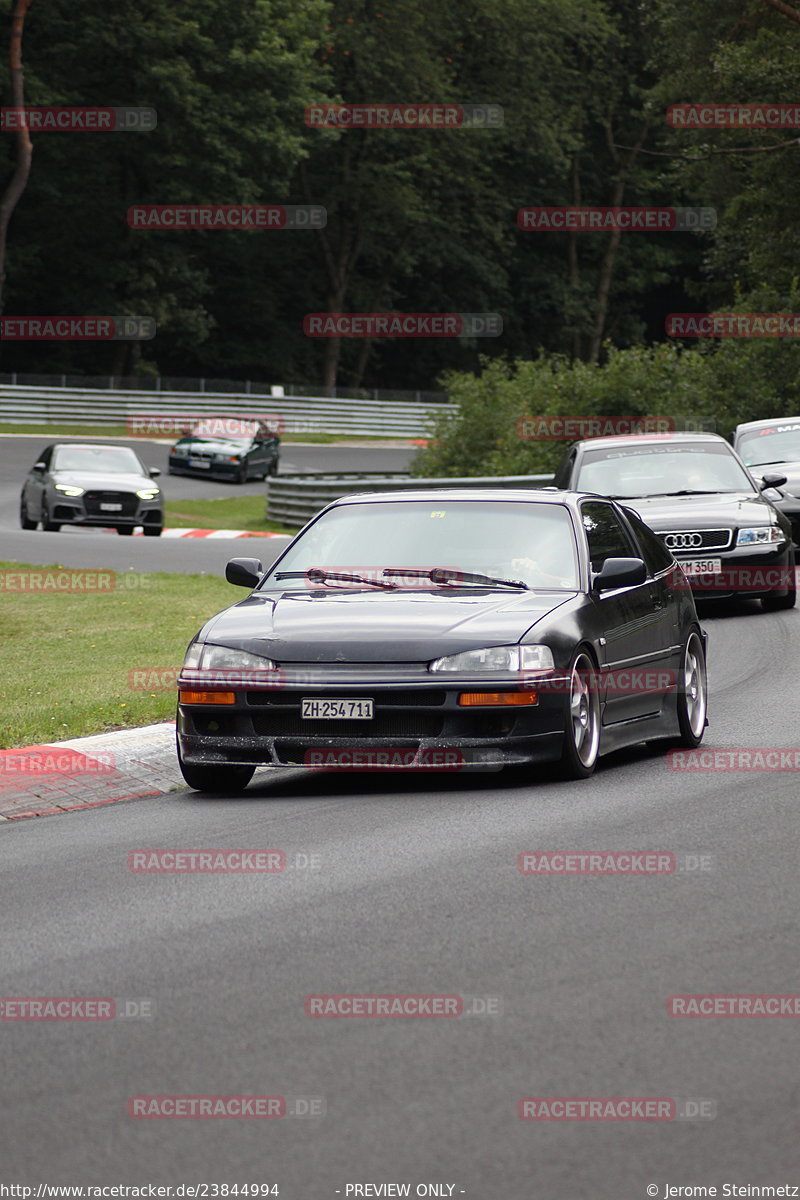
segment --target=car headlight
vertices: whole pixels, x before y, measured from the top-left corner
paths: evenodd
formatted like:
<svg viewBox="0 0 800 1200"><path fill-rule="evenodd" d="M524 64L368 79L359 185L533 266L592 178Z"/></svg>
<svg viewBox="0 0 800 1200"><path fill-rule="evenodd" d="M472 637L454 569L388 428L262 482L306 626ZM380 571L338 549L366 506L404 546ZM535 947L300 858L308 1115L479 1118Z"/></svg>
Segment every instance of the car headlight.
<svg viewBox="0 0 800 1200"><path fill-rule="evenodd" d="M160 489L156 488L149 489L141 489L136 492L137 497L146 500L151 500L157 498L160 493Z"/></svg>
<svg viewBox="0 0 800 1200"><path fill-rule="evenodd" d="M437 659L430 664L429 671L436 672L470 673L475 672L513 672L550 669L554 667L553 654L548 646L535 644L531 645L499 646L467 651Z"/></svg>
<svg viewBox="0 0 800 1200"><path fill-rule="evenodd" d="M85 490L84 488L70 485L59 484L55 484L54 489L68 496L73 497L78 497L84 494Z"/></svg>
<svg viewBox="0 0 800 1200"><path fill-rule="evenodd" d="M271 660L245 651L223 646L193 642L189 646L183 662L183 669L196 669L207 670L214 669L225 670L229 669L253 671L276 670L276 664Z"/></svg>
<svg viewBox="0 0 800 1200"><path fill-rule="evenodd" d="M737 545L749 545L773 543L785 540L785 536L779 525L774 523L767 526L763 526L739 529L737 539Z"/></svg>

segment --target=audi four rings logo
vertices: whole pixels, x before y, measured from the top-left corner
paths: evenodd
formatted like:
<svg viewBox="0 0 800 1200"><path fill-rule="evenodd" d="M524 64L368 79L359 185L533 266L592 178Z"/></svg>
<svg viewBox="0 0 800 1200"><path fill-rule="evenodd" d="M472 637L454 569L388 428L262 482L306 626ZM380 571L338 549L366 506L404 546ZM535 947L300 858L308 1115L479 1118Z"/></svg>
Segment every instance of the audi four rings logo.
<svg viewBox="0 0 800 1200"><path fill-rule="evenodd" d="M702 544L702 535L699 533L673 533L665 536L664 540L666 545L671 549L688 549L700 547Z"/></svg>

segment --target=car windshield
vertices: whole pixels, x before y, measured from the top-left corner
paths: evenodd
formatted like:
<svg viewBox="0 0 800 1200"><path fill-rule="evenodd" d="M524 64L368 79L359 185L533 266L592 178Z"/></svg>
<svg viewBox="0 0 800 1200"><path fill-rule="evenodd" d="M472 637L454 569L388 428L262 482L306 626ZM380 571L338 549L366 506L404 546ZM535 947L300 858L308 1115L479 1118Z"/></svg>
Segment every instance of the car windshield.
<svg viewBox="0 0 800 1200"><path fill-rule="evenodd" d="M743 491L752 492L755 488L727 444L706 444L694 445L654 444L610 450L588 450L585 454L575 485L577 489L626 499L660 495Z"/></svg>
<svg viewBox="0 0 800 1200"><path fill-rule="evenodd" d="M777 424L769 428L757 429L743 433L740 440L739 452L747 466L759 466L779 463L800 461L800 422L791 424Z"/></svg>
<svg viewBox="0 0 800 1200"><path fill-rule="evenodd" d="M145 473L139 460L132 450L122 447L92 446L63 446L55 449L51 470L64 471L109 473L132 473L141 475Z"/></svg>
<svg viewBox="0 0 800 1200"><path fill-rule="evenodd" d="M496 580L514 580L538 589L575 590L578 586L577 558L573 528L567 507L560 504L452 500L444 496L427 500L343 504L318 519L267 575L259 590L311 587L340 588L370 586L331 580L326 583L304 579L305 573L316 568L390 582L403 589L440 590L494 585L452 581L440 583L410 574L414 569L427 572L434 568L491 576ZM290 572L300 575L297 581L275 578ZM396 572L408 567L408 575ZM383 576L387 568L396 573Z"/></svg>

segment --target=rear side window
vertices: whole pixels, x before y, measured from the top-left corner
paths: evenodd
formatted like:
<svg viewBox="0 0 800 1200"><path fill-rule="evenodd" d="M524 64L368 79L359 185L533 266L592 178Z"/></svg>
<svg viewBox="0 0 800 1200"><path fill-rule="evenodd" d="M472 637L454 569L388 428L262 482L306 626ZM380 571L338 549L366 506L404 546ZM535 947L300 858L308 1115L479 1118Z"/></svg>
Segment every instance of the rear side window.
<svg viewBox="0 0 800 1200"><path fill-rule="evenodd" d="M646 525L638 514L626 507L624 511L641 547L642 555L651 575L657 574L672 567L674 561L672 556L655 533Z"/></svg>
<svg viewBox="0 0 800 1200"><path fill-rule="evenodd" d="M587 538L592 572L600 572L607 558L626 557L639 557L639 552L616 512L609 503L590 501L581 505L581 518Z"/></svg>

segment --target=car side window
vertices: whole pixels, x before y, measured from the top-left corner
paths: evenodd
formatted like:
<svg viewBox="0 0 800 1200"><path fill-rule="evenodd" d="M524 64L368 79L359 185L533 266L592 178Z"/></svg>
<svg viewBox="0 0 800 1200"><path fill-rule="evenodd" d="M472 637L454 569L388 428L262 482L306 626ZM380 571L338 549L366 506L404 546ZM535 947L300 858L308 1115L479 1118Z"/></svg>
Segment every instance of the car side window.
<svg viewBox="0 0 800 1200"><path fill-rule="evenodd" d="M672 567L673 563L673 557L655 533L648 527L637 513L626 506L624 512L631 525L642 550L642 555L647 566L649 574L656 575Z"/></svg>
<svg viewBox="0 0 800 1200"><path fill-rule="evenodd" d="M581 505L581 518L587 538L592 572L600 572L607 558L626 557L639 557L639 552L612 506L603 502L589 501Z"/></svg>

